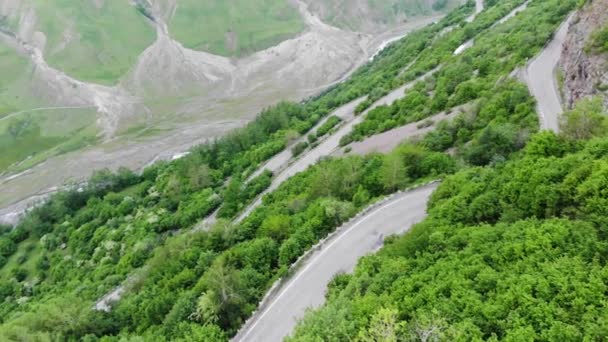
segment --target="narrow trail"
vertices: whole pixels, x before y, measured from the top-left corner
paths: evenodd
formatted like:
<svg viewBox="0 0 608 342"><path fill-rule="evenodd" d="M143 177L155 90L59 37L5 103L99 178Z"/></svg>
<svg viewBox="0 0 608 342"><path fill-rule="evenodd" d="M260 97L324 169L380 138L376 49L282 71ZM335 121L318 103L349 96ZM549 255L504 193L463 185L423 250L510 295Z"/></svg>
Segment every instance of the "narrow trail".
<svg viewBox="0 0 608 342"><path fill-rule="evenodd" d="M562 47L567 35L568 28L574 15L570 15L559 28L555 34L554 38L538 56L531 61L523 72L523 78L537 102L537 108L540 118L541 129L550 130L555 132L559 132L559 118L563 111L557 83L555 76L555 70L559 62L561 55Z"/></svg>
<svg viewBox="0 0 608 342"><path fill-rule="evenodd" d="M474 13L470 16L465 19L465 21L469 23L473 22L478 15L484 10L484 0L476 0L476 7ZM474 45L474 39L472 39L460 45L453 53L454 55L458 55L460 54Z"/></svg>
<svg viewBox="0 0 608 342"><path fill-rule="evenodd" d="M353 270L359 259L367 254L375 252L382 244L384 237L406 232L415 224L426 218L426 203L438 184L431 184L406 192L397 194L369 209L370 211L359 216L349 223L338 229L336 233L312 250L310 254L302 260L295 274L284 282L278 284L262 302L259 309L232 340L234 342L279 342L289 335L297 323L304 315L307 309L320 307L324 302L327 285L336 274Z"/></svg>
<svg viewBox="0 0 608 342"><path fill-rule="evenodd" d="M508 20L512 18L519 13L525 10L529 4L531 0L529 0L515 8L506 15L499 20L494 23L490 28L493 28L508 21ZM474 46L475 38L472 38L461 45L454 51L453 55L458 55L462 53L468 49ZM481 6L478 0L476 13L472 17L473 19L468 22L472 22L475 18L475 16L483 11L484 8L483 1L481 1Z"/></svg>
<svg viewBox="0 0 608 342"><path fill-rule="evenodd" d="M265 169L276 174L285 169L289 164L293 157L293 153L289 147L273 157L255 171L249 178L249 180L261 174ZM354 113L356 107L361 103L367 99L367 96L363 96L343 105L335 110L314 126L309 132L316 132L330 117L335 116L341 118L346 124L355 118ZM294 146L299 143L307 141L307 134L305 134L289 146Z"/></svg>

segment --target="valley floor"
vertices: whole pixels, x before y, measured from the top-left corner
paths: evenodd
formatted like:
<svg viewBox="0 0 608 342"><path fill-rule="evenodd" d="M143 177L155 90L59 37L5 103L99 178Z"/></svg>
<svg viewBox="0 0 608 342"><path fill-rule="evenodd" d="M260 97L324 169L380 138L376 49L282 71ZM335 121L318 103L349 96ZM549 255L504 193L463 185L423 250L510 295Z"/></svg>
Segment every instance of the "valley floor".
<svg viewBox="0 0 608 342"><path fill-rule="evenodd" d="M264 108L281 100L299 101L319 93L323 89L345 79L372 56L383 43L438 20L441 16L422 17L373 37L365 36L355 39L353 34L327 26L303 8L303 12L311 30L299 37L283 43L276 47L255 54L238 63L243 65L232 76L232 90L218 98L207 97L183 99L172 119L136 133L114 138L98 146L93 146L53 157L22 172L0 176L0 222L14 222L22 211L40 198L58 188L57 184L76 183L86 180L95 170L106 168L114 170L121 166L137 170L158 160L169 160L194 146L223 135L238 127L242 127ZM315 56L316 51L307 57L307 49L296 48L313 38L308 35L316 35L313 39L323 39L316 31L329 31L333 33L327 37L333 40L343 40L342 44L348 47L350 57L345 61L342 55L330 56L324 53L325 59ZM303 68L302 63L313 63L319 71L311 78L303 79L301 73L291 71ZM292 58L281 50L294 50L300 52L296 62L278 61L274 54L279 53L279 58ZM272 65L287 65L287 69L276 72L258 66ZM315 42L322 46L328 42Z"/></svg>

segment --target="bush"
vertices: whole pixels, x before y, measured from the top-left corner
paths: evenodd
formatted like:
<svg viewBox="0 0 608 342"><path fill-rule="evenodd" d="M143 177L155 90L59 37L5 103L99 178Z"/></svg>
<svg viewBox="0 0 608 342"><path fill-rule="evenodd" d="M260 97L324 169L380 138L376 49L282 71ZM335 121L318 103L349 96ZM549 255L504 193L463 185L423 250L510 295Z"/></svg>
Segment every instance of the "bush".
<svg viewBox="0 0 608 342"><path fill-rule="evenodd" d="M320 127L319 127L316 133L316 136L319 137L323 136L336 126L343 120L336 116L332 116L327 119L327 121Z"/></svg>
<svg viewBox="0 0 608 342"><path fill-rule="evenodd" d="M22 282L23 281L27 278L28 274L28 272L26 269L18 267L11 269L11 274L18 282Z"/></svg>
<svg viewBox="0 0 608 342"><path fill-rule="evenodd" d="M316 142L317 140L317 135L313 132L314 133L310 133L307 138L309 143L312 144Z"/></svg>
<svg viewBox="0 0 608 342"><path fill-rule="evenodd" d="M297 144L292 148L292 153L294 157L296 157L298 156L308 148L309 144L306 142L301 142Z"/></svg>
<svg viewBox="0 0 608 342"><path fill-rule="evenodd" d="M598 54L608 52L608 26L598 29L592 33L589 39L586 44L585 49L585 53Z"/></svg>
<svg viewBox="0 0 608 342"><path fill-rule="evenodd" d="M563 114L560 123L560 129L563 135L572 140L587 140L593 137L608 135L608 121L603 113L603 106L601 98L596 97L591 99L583 99L576 103L574 109Z"/></svg>

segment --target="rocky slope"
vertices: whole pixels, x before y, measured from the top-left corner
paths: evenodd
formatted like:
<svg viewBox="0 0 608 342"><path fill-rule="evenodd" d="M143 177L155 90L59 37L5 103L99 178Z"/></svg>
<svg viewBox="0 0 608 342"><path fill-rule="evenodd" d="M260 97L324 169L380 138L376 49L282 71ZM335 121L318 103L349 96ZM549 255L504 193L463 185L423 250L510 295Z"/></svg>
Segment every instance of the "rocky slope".
<svg viewBox="0 0 608 342"><path fill-rule="evenodd" d="M565 105L571 109L575 102L584 97L598 95L604 97L604 104L608 109L608 52L594 51L588 47L595 34L608 26L608 0L594 0L588 2L575 16L568 31L568 35L563 47L561 59L561 66L563 74L563 94Z"/></svg>

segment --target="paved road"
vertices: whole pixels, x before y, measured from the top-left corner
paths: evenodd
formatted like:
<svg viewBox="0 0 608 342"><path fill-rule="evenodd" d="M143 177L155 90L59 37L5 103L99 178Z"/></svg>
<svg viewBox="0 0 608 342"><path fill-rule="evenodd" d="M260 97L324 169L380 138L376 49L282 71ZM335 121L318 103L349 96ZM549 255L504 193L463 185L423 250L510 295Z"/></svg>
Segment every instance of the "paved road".
<svg viewBox="0 0 608 342"><path fill-rule="evenodd" d="M531 0L530 0L517 7L506 16L501 19L496 23L492 26L494 27L503 23L504 23L519 13L525 10L528 6Z"/></svg>
<svg viewBox="0 0 608 342"><path fill-rule="evenodd" d="M251 175L248 180L250 180L260 175L264 170L268 170L274 173L280 172L282 170L286 167L293 156L291 148L287 148L273 157ZM352 115L356 107L368 97L366 95L341 106L328 115L309 131L315 132L332 116L336 116L345 121L352 120ZM308 141L306 133L291 145L295 145L300 142L304 142Z"/></svg>
<svg viewBox="0 0 608 342"><path fill-rule="evenodd" d="M476 16L484 10L484 0L476 0L476 7L475 11L472 15L465 19L466 21L470 23L471 22L476 18Z"/></svg>
<svg viewBox="0 0 608 342"><path fill-rule="evenodd" d="M419 137L435 129L437 124L442 121L451 120L458 116L461 112L460 109L468 108L468 104L454 109L450 114L440 113L422 120L415 122L369 137L362 141L352 143L347 146L351 148L351 154L365 155L375 152L384 153L388 153L405 141L409 139ZM434 122L429 126L419 128L419 125L426 123L428 121ZM344 155L341 149L333 154L339 156Z"/></svg>
<svg viewBox="0 0 608 342"><path fill-rule="evenodd" d="M492 27L499 25L504 23L526 9L530 1L528 1L523 4L517 7L505 16L496 22ZM461 45L454 51L453 55L458 55L462 53L468 49L474 46L474 38L469 40ZM482 12L484 8L483 0L477 0L476 7L476 11L471 17L467 18L467 21L472 22L478 14Z"/></svg>
<svg viewBox="0 0 608 342"><path fill-rule="evenodd" d="M317 163L320 158L331 155L335 150L339 148L339 143L342 138L352 131L353 127L362 122L369 111L381 105L389 105L401 98L405 95L405 91L413 86L417 81L425 78L436 72L437 68L412 82L406 84L394 90L382 98L375 102L372 106L355 118L341 126L333 135L323 141L315 148L309 151L288 167L286 168L275 177L267 190L252 203L235 221L240 222L245 218L257 207L262 203L262 196L275 190L286 180L300 172L304 171L313 164ZM347 110L354 111L355 107L352 102L336 110L341 111ZM341 112L340 115L346 115Z"/></svg>
<svg viewBox="0 0 608 342"><path fill-rule="evenodd" d="M542 52L542 53L531 62L524 73L524 78L532 94L537 99L537 110L540 116L541 124L541 129L550 130L557 132L559 131L559 117L563 112L562 106L554 73L560 58L562 48L572 16L570 16L561 26L556 33L554 38Z"/></svg>
<svg viewBox="0 0 608 342"><path fill-rule="evenodd" d="M268 342L281 341L292 332L298 320L302 318L307 308L315 308L324 304L326 288L329 282L337 273L352 271L360 257L376 251L381 245L384 237L405 232L414 224L424 219L426 215L426 204L429 197L438 185L434 184L395 196L393 199L347 226L310 257L293 277L275 295L268 298L261 311L250 320L232 341L239 342Z"/></svg>

